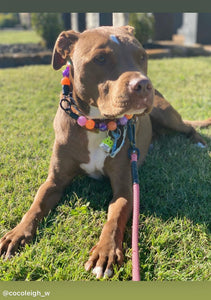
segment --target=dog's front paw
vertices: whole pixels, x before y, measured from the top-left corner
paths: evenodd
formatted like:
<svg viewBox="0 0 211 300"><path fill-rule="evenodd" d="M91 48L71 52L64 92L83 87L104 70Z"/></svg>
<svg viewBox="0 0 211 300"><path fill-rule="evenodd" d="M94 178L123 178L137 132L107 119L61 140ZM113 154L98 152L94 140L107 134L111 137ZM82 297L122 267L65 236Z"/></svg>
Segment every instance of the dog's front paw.
<svg viewBox="0 0 211 300"><path fill-rule="evenodd" d="M91 271L89 270L93 269L92 273L96 276L97 279L104 277L104 278L113 276L113 265L117 263L120 266L123 262L123 255L121 247L117 247L115 243L111 241L107 243L106 241L102 242L100 241L97 245L92 248L90 252L90 257L85 266L86 271Z"/></svg>
<svg viewBox="0 0 211 300"><path fill-rule="evenodd" d="M7 259L11 257L17 251L19 247L23 247L25 244L30 242L33 236L31 232L22 224L18 224L15 228L3 236L0 240L0 256L3 255L4 255L5 259Z"/></svg>

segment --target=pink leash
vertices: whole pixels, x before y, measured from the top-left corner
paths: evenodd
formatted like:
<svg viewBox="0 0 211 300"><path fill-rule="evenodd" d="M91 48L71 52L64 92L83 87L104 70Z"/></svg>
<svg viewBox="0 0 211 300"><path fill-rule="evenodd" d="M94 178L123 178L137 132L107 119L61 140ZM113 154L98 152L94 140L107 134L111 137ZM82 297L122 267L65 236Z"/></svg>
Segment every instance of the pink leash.
<svg viewBox="0 0 211 300"><path fill-rule="evenodd" d="M132 280L135 281L140 281L140 277L139 258L138 239L139 218L139 208L140 202L139 184L137 183L133 183L133 211L132 230ZM137 153L136 155L135 153L131 155L131 162L136 162L137 164Z"/></svg>
<svg viewBox="0 0 211 300"><path fill-rule="evenodd" d="M139 233L138 235L139 223L139 216L140 196L139 179L137 163L139 156L139 151L140 150L135 147L135 121L131 119L128 125L128 137L130 141L129 156L131 163L132 182L133 184L133 210L132 231L132 280L135 281L140 281L140 277L139 256L138 241Z"/></svg>

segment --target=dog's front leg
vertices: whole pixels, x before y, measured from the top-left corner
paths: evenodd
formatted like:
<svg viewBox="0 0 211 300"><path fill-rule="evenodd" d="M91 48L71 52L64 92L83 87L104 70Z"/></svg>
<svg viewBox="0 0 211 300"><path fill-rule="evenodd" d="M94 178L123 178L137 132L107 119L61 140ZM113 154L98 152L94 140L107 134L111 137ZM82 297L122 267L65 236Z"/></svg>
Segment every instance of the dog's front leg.
<svg viewBox="0 0 211 300"><path fill-rule="evenodd" d="M6 258L11 257L17 250L21 246L23 246L31 241L36 231L37 227L39 223L57 204L61 198L63 192L65 188L70 182L75 175L75 168L74 163L70 160L61 159L62 157L65 158L65 152L68 156L68 150L67 152L64 146L61 151L59 147L55 143L54 152L51 161L48 178L45 183L41 185L30 208L23 217L20 223L13 229L2 237L0 241L0 255L4 254Z"/></svg>
<svg viewBox="0 0 211 300"><path fill-rule="evenodd" d="M23 246L31 241L36 231L39 222L43 217L47 215L50 210L56 205L60 198L62 193L61 189L57 187L55 183L51 180L47 180L40 188L38 191L34 201L27 213L23 217L20 223L13 229L4 236L0 241L0 254L5 254L5 258L10 258L17 250L21 246Z"/></svg>
<svg viewBox="0 0 211 300"><path fill-rule="evenodd" d="M117 168L117 173L115 172L109 175L113 191L113 199L109 205L107 221L104 226L98 243L93 247L91 251L91 255L89 259L85 265L85 269L88 271L93 268L93 272L96 276L98 278L105 276L111 277L113 273L113 265L117 262L120 266L123 262L122 243L126 224L130 216L132 209L132 191L130 170L128 167L125 173L123 169L120 175Z"/></svg>

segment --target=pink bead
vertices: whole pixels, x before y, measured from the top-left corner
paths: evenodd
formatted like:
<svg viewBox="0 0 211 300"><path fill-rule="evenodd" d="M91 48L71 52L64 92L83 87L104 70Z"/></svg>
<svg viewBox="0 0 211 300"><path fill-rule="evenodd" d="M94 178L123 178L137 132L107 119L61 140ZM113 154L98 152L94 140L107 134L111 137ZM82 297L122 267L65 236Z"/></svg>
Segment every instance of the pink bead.
<svg viewBox="0 0 211 300"><path fill-rule="evenodd" d="M87 119L85 116L80 116L77 120L78 125L82 126L81 127L85 126Z"/></svg>

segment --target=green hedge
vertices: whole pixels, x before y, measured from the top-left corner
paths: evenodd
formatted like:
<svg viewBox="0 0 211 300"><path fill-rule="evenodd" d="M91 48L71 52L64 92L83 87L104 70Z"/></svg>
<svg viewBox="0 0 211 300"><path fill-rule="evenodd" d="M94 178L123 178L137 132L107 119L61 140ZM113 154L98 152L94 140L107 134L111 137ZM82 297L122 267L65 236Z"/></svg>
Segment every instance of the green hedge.
<svg viewBox="0 0 211 300"><path fill-rule="evenodd" d="M142 44L146 43L151 39L153 39L154 31L154 18L152 14L144 13L130 13L129 18L129 24L135 28L135 35L136 37Z"/></svg>
<svg viewBox="0 0 211 300"><path fill-rule="evenodd" d="M19 20L18 14L16 13L0 13L0 29L5 28L10 28L14 27L20 23Z"/></svg>
<svg viewBox="0 0 211 300"><path fill-rule="evenodd" d="M64 26L61 13L32 13L32 26L35 30L43 39L45 46L51 49L53 48L56 40L59 34L63 29L64 31Z"/></svg>

